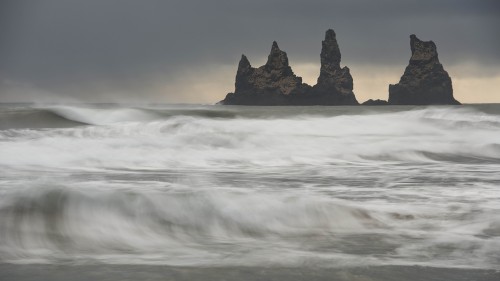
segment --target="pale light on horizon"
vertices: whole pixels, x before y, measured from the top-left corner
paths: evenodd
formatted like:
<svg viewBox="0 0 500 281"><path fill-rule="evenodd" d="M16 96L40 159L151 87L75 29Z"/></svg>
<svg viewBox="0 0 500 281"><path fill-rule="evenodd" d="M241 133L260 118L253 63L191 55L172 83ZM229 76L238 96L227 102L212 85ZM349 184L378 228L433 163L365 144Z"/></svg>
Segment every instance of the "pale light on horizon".
<svg viewBox="0 0 500 281"><path fill-rule="evenodd" d="M34 85L22 83L10 82L12 88L2 93L3 102L47 102L54 101L75 103L82 102L143 103L177 103L214 104L222 100L227 93L234 91L235 76L237 68L237 61L233 65L223 64L201 67L194 70L185 69L173 75L158 76L152 79L151 83L134 89L118 88L96 84L82 90L78 98L66 95L71 89L65 90L57 93L38 88ZM459 65L445 68L452 78L454 97L462 103L500 103L500 72L487 75L469 75L478 66L464 65ZM378 99L387 100L389 84L397 83L404 71L404 66L390 66L384 67L368 65L349 65L354 82L354 92L359 104L369 99ZM291 66L296 75L302 77L303 81L310 85L315 85L319 73L320 63L296 63ZM84 91L92 91L101 94L102 99L96 100L94 94L91 99L85 99ZM251 64L255 67L265 63L262 58ZM467 69L469 73L464 73L463 69Z"/></svg>

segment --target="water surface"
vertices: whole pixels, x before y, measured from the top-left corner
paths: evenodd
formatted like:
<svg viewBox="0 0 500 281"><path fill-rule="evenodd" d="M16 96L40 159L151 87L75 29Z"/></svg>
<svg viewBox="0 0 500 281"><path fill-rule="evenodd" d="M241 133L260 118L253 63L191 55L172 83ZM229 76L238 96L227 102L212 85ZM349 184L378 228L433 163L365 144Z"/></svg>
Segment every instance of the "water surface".
<svg viewBox="0 0 500 281"><path fill-rule="evenodd" d="M499 280L500 258L500 105L474 105L447 107L349 107L258 107L178 105L150 106L90 105L1 105L0 112L0 266L4 275L29 280L30 272L54 267L52 278L63 278L89 268L102 273L101 279L113 280L115 275L106 275L106 270L120 272L134 265L131 274L142 271L178 279L175 272L187 270L185 281L202 275L217 277L234 274L235 279L247 280L266 272L276 280L293 280L295 271L319 280L332 276L350 281L357 275L373 280L396 280L421 274L428 280L491 280Z"/></svg>

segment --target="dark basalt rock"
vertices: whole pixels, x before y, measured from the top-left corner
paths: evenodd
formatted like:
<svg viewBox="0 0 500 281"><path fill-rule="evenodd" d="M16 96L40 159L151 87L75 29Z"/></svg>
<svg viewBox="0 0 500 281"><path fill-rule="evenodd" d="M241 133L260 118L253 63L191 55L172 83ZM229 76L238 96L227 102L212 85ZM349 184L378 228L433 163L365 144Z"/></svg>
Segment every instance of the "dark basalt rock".
<svg viewBox="0 0 500 281"><path fill-rule="evenodd" d="M387 105L388 103L387 101L378 99L374 100L372 99L370 99L362 103L362 105L374 106Z"/></svg>
<svg viewBox="0 0 500 281"><path fill-rule="evenodd" d="M294 92L298 92L308 87L307 85L302 83L302 78L295 75L289 65L286 52L280 50L276 42L273 42L271 50L266 64L258 68L253 68L245 55L242 55L238 68L236 76L235 89L235 93L229 93L221 103L225 104L258 105L285 105L289 103L287 96Z"/></svg>
<svg viewBox="0 0 500 281"><path fill-rule="evenodd" d="M330 28L326 33L324 42L322 40L321 63L320 74L317 80L317 84L313 88L311 92L312 96L328 105L357 105L358 103L353 92L353 80L348 67L340 68L341 54L337 41L335 32Z"/></svg>
<svg viewBox="0 0 500 281"><path fill-rule="evenodd" d="M432 41L421 41L414 35L410 35L410 43L412 55L403 75L398 84L393 85L389 85L389 96L388 103L392 105L456 105L461 103L454 99L451 79L439 61L435 43Z"/></svg>
<svg viewBox="0 0 500 281"><path fill-rule="evenodd" d="M286 52L280 50L276 42L274 41L266 64L258 68L253 68L247 58L242 54L236 75L235 92L227 94L226 98L219 103L227 105L357 105L358 103L352 91L353 83L348 67L340 68L341 56L334 31L330 29L326 33L321 52L321 70L317 85L312 87L302 82L302 78L295 75L289 65Z"/></svg>

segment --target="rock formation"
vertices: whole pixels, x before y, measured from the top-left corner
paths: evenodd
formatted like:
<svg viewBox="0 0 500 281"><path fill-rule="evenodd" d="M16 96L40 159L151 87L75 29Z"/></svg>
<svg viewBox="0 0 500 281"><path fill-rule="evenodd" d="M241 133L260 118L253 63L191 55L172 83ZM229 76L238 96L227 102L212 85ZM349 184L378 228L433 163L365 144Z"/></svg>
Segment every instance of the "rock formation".
<svg viewBox="0 0 500 281"><path fill-rule="evenodd" d="M389 85L389 96L388 103L391 105L431 105L460 104L453 96L452 81L448 74L443 68L439 61L435 43L431 41L421 41L414 35L410 35L410 43L412 55L403 75L398 84L393 85Z"/></svg>
<svg viewBox="0 0 500 281"><path fill-rule="evenodd" d="M352 91L353 83L348 67L340 68L341 56L334 31L330 29L326 33L321 52L321 70L317 85L312 87L302 82L302 78L295 75L289 65L286 52L280 50L276 42L274 41L266 64L258 68L253 68L244 54L241 58L236 75L235 92L228 94L221 104L232 105L357 105L358 103Z"/></svg>
<svg viewBox="0 0 500 281"><path fill-rule="evenodd" d="M340 68L341 54L337 41L335 32L331 29L326 31L325 39L322 43L320 75L317 80L317 84L312 88L311 95L315 99L320 101L326 105L357 105L358 103L353 92L353 80L348 67Z"/></svg>
<svg viewBox="0 0 500 281"><path fill-rule="evenodd" d="M229 93L221 103L225 104L256 105L285 105L289 103L288 97L291 93L302 92L311 86L302 83L302 78L295 75L292 70L289 64L286 52L280 50L276 42L273 42L271 50L266 64L258 68L253 68L245 55L242 55L238 68L236 76L235 89L235 93Z"/></svg>
<svg viewBox="0 0 500 281"><path fill-rule="evenodd" d="M362 105L374 106L387 105L388 103L387 101L378 99L374 100L372 99L370 99L362 103Z"/></svg>

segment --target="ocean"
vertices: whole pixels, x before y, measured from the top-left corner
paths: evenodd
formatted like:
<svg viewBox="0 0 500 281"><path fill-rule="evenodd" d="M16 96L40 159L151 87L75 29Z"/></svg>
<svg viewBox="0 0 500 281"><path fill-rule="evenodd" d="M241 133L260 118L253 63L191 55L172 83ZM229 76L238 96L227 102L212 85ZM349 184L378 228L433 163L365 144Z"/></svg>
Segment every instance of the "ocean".
<svg viewBox="0 0 500 281"><path fill-rule="evenodd" d="M2 104L0 110L0 280L371 280L500 280L500 108L498 104L416 107L407 106L279 107L260 107L201 105L128 105L106 104L50 105Z"/></svg>

